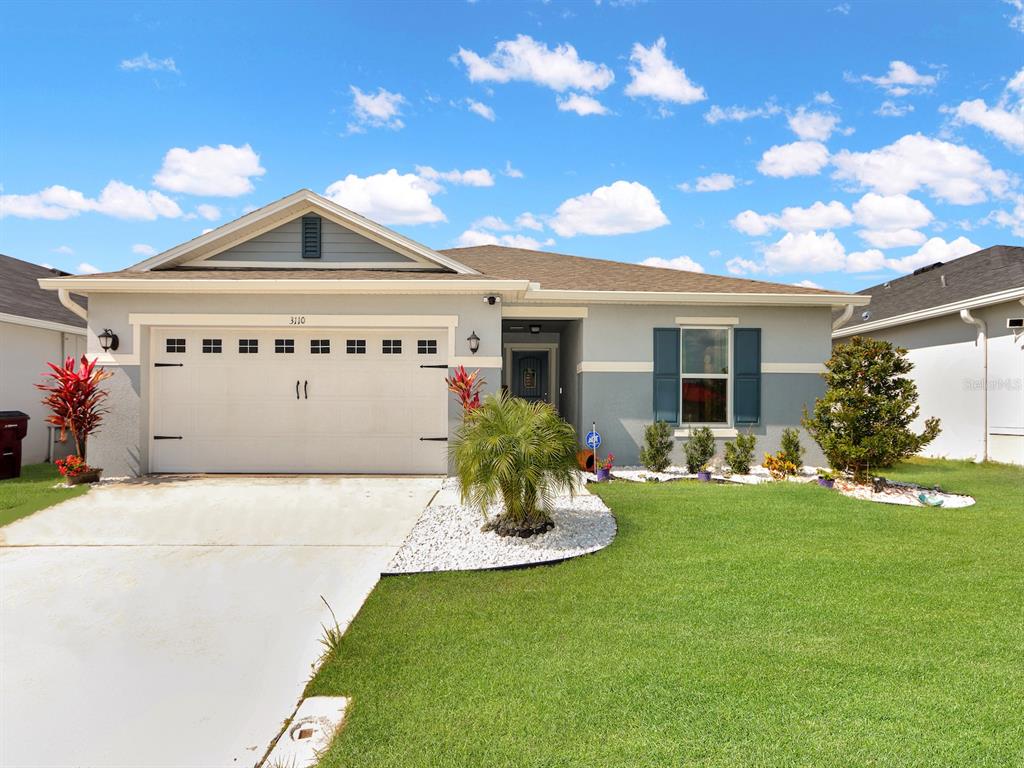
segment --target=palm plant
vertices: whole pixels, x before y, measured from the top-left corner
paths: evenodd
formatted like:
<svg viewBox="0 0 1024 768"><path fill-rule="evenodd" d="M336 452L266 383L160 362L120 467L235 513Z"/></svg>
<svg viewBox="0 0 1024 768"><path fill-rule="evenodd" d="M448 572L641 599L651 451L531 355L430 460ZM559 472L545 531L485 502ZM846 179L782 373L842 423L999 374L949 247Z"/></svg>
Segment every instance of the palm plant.
<svg viewBox="0 0 1024 768"><path fill-rule="evenodd" d="M548 511L554 498L559 492L573 494L577 475L577 440L574 428L560 417L550 404L528 401L500 392L484 399L479 408L467 413L464 423L457 431L451 447L455 471L461 485L463 502L476 506L487 518L487 510L500 501L505 508L498 521L491 521L490 526L502 533L524 535L549 529L553 524Z"/></svg>

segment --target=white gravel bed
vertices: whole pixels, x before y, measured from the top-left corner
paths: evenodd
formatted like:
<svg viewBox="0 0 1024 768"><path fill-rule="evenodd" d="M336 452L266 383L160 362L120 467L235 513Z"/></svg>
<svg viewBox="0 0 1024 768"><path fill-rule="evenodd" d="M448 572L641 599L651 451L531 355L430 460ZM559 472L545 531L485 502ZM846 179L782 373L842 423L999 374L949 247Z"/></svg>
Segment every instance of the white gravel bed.
<svg viewBox="0 0 1024 768"><path fill-rule="evenodd" d="M689 473L684 466L670 466L663 472L654 472L641 468L631 467L615 468L612 472L612 478L636 482L650 482L654 480L661 482L667 482L686 479L696 479L698 475ZM753 485L771 482L771 477L769 471L760 466L751 467L750 474L741 475L737 474L726 474L720 471L712 471L712 480L726 481L739 484ZM787 478L791 482L807 483L815 481L818 470L814 467L806 466L801 469L800 475Z"/></svg>
<svg viewBox="0 0 1024 768"><path fill-rule="evenodd" d="M912 484L889 481L881 492L875 492L871 484L855 484L849 481L837 480L834 489L848 497L880 503L921 507L931 507L936 505L922 503L918 497L921 493L930 501L942 501L941 508L964 508L976 504L974 497L939 492Z"/></svg>
<svg viewBox="0 0 1024 768"><path fill-rule="evenodd" d="M428 572L491 569L554 562L598 551L611 543L617 531L615 518L599 497L591 494L582 486L576 497L556 497L551 515L556 526L548 532L527 538L503 537L493 532L483 533L480 529L485 521L479 510L459 503L458 482L449 477L431 504L427 507L407 538L386 569L384 575Z"/></svg>

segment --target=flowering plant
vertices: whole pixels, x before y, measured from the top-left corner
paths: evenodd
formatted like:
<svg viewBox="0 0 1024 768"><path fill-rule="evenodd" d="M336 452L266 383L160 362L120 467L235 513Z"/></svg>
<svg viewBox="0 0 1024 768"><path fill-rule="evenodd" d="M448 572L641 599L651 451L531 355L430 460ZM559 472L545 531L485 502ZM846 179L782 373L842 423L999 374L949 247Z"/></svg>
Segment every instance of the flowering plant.
<svg viewBox="0 0 1024 768"><path fill-rule="evenodd" d="M64 459L58 459L55 463L61 475L67 477L78 477L89 472L93 471L93 468L86 464L85 460L81 457L77 455L71 455Z"/></svg>
<svg viewBox="0 0 1024 768"><path fill-rule="evenodd" d="M609 453L604 459L597 461L597 466L601 469L609 471L613 468L614 458L615 460L614 454Z"/></svg>
<svg viewBox="0 0 1024 768"><path fill-rule="evenodd" d="M460 366L454 369L454 375L445 378L448 388L459 400L466 416L481 407L480 390L486 382L480 375L479 368L471 373L467 372L464 366Z"/></svg>

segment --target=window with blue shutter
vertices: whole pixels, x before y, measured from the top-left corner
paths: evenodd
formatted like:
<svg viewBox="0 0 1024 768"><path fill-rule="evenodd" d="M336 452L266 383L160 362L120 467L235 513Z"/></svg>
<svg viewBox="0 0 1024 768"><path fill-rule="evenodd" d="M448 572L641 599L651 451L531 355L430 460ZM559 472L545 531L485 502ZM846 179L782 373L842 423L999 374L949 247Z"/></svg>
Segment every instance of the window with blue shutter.
<svg viewBox="0 0 1024 768"><path fill-rule="evenodd" d="M733 364L734 386L733 402L734 418L734 425L750 425L759 424L761 419L761 328L734 328Z"/></svg>
<svg viewBox="0 0 1024 768"><path fill-rule="evenodd" d="M311 215L302 217L301 224L301 254L303 259L317 259L321 258L321 225L322 221L320 217L315 215Z"/></svg>
<svg viewBox="0 0 1024 768"><path fill-rule="evenodd" d="M679 421L680 371L680 332L678 328L655 328L653 339L653 356L654 364L653 387L653 408L655 421L666 421L676 425Z"/></svg>

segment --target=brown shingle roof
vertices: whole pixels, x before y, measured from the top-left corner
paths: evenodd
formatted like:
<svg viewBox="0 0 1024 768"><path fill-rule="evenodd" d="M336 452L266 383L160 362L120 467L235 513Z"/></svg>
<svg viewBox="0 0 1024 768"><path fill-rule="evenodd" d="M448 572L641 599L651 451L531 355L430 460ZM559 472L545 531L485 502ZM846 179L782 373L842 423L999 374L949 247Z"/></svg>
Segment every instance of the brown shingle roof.
<svg viewBox="0 0 1024 768"><path fill-rule="evenodd" d="M68 310L60 303L56 292L41 289L36 281L40 278L53 278L67 275L67 273L0 254L0 313L85 328L86 322ZM76 301L85 305L85 300L76 296Z"/></svg>

